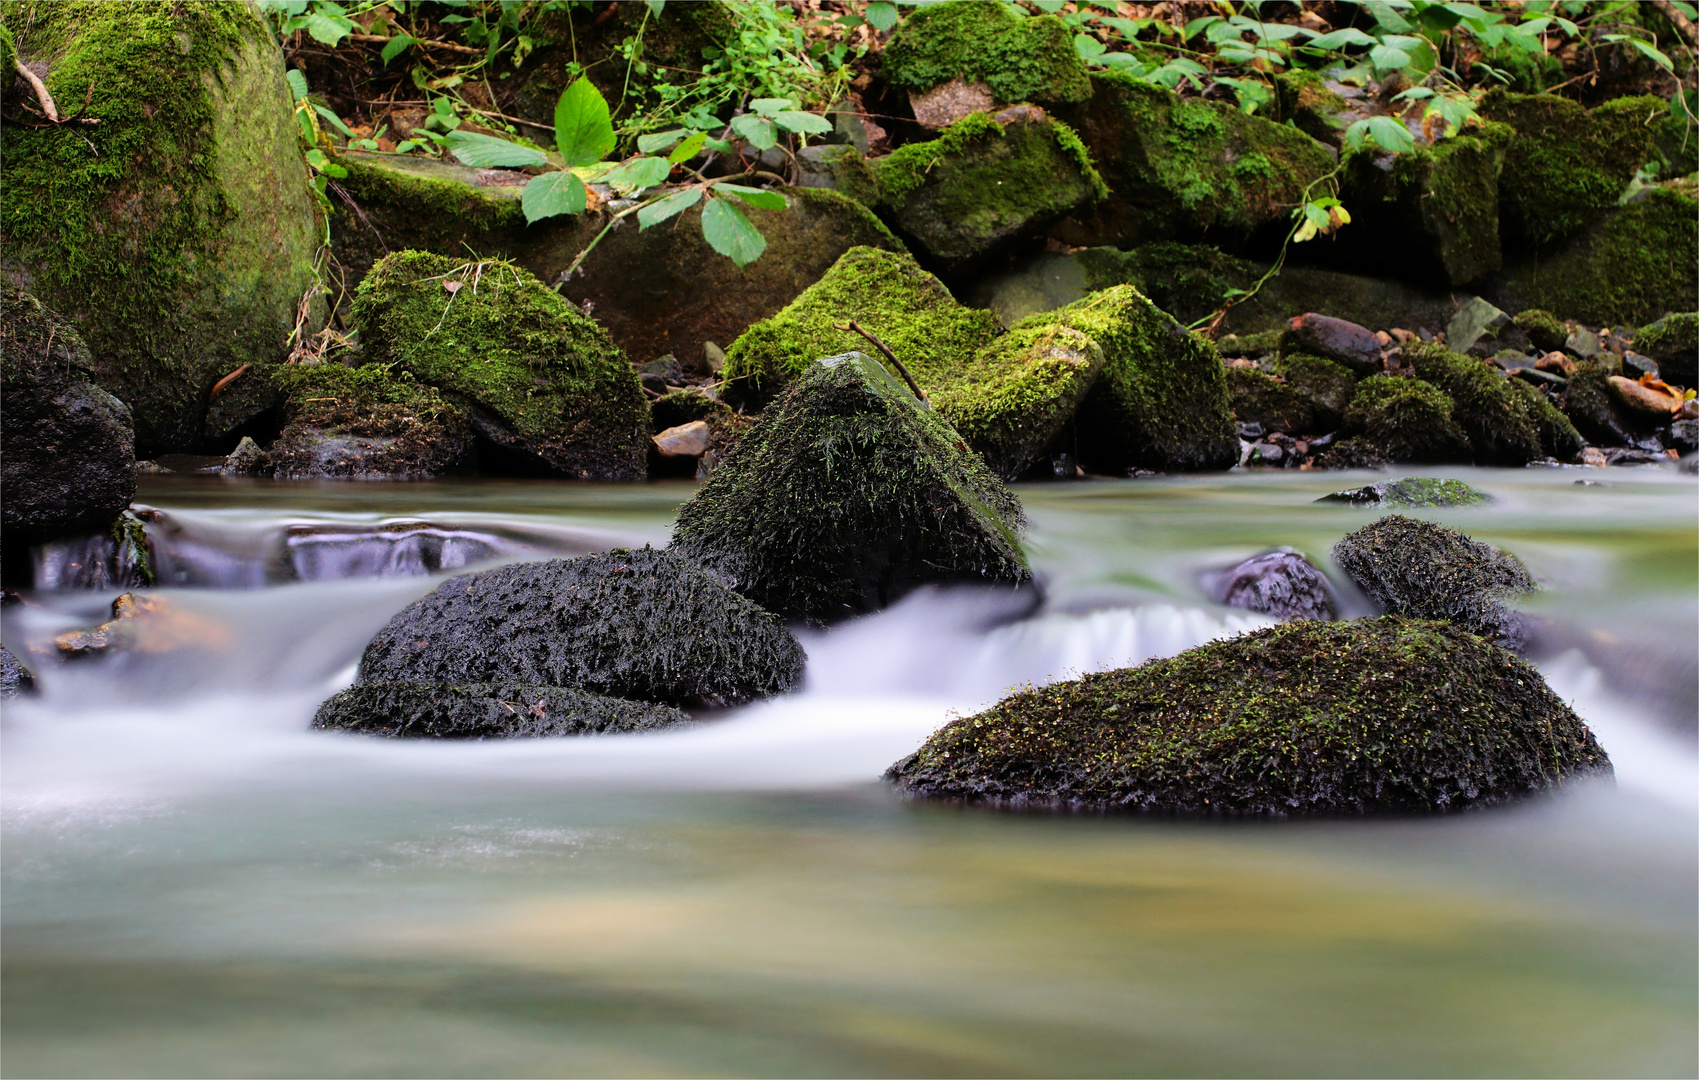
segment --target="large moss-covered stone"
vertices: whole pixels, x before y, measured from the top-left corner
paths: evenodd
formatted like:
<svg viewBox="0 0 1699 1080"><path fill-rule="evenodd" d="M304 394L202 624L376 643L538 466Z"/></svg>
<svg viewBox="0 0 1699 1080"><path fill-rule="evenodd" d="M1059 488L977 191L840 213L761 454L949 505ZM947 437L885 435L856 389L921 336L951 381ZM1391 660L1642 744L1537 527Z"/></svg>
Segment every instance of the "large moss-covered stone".
<svg viewBox="0 0 1699 1080"><path fill-rule="evenodd" d="M1054 14L1034 17L997 3L932 4L913 11L892 35L882 54L882 73L891 85L920 93L953 80L986 84L999 103L1034 102L1047 105L1081 101L1091 96L1091 85L1069 28Z"/></svg>
<svg viewBox="0 0 1699 1080"><path fill-rule="evenodd" d="M940 415L916 399L879 363L852 352L816 363L766 410L743 439L679 514L673 547L729 580L742 594L790 619L824 623L886 607L922 583L959 581L1021 584L1032 577L1018 539L1025 520L1018 501Z"/></svg>
<svg viewBox="0 0 1699 1080"><path fill-rule="evenodd" d="M1475 464L1518 467L1545 455L1567 460L1579 452L1583 444L1573 427L1543 395L1519 380L1508 380L1496 369L1480 361L1453 352L1439 344L1413 344L1404 348L1404 356L1419 378L1442 390L1453 402L1452 415L1467 437Z"/></svg>
<svg viewBox="0 0 1699 1080"><path fill-rule="evenodd" d="M1235 816L1441 812L1489 805L1553 788L1569 778L1611 772L1609 760L1585 725L1526 662L1452 625L1392 617L1344 622L1294 621L1142 665L1015 693L984 713L952 721L886 774L910 795L1027 808L1110 809Z"/></svg>
<svg viewBox="0 0 1699 1080"><path fill-rule="evenodd" d="M1665 381L1684 388L1694 388L1696 380L1696 367L1699 363L1699 313L1683 312L1669 315L1641 328L1633 337L1634 350L1658 362L1660 376Z"/></svg>
<svg viewBox="0 0 1699 1080"><path fill-rule="evenodd" d="M1392 463L1467 463L1470 459L1469 440L1453 418L1453 400L1439 389L1420 379L1375 375L1359 383L1344 416L1344 432L1380 460Z"/></svg>
<svg viewBox="0 0 1699 1080"><path fill-rule="evenodd" d="M660 226L641 231L633 220L615 226L591 251L579 272L561 285L560 293L590 313L630 357L643 364L667 354L705 372L704 341L725 347L752 324L776 313L819 277L851 246L873 246L901 252L903 246L867 207L837 191L785 187L786 210L742 209L768 242L762 256L741 269L711 249L701 235L699 206ZM604 213L554 218L527 225L521 207L523 174L466 168L423 159L350 153L339 158L351 174L340 183L360 206L361 214L338 210L331 246L356 283L386 252L413 248L458 258L469 250L510 259L552 286L608 223Z"/></svg>
<svg viewBox="0 0 1699 1080"><path fill-rule="evenodd" d="M67 320L12 284L0 282L0 406L5 410L0 428L0 512L8 542L13 548L74 531L104 531L129 504L135 490L134 437L129 408L89 381L93 362L87 346Z"/></svg>
<svg viewBox="0 0 1699 1080"><path fill-rule="evenodd" d="M321 705L312 724L315 728L395 738L481 739L626 733L660 729L690 723L690 715L670 706L611 697L578 689L510 682L434 685L405 682L366 683L344 690Z"/></svg>
<svg viewBox="0 0 1699 1080"><path fill-rule="evenodd" d="M465 409L446 401L439 390L396 378L385 364L349 368L335 362L310 365L286 365L266 374L284 395L284 428L267 449L268 469L278 479L342 478L368 480L423 480L468 468L474 455L472 422Z"/></svg>
<svg viewBox="0 0 1699 1080"><path fill-rule="evenodd" d="M1092 75L1092 100L1059 113L1080 134L1113 194L1090 211L1077 214L1056 232L1070 243L1128 247L1155 240L1200 238L1207 232L1213 242L1239 243L1264 229L1281 230L1304 189L1335 167L1327 149L1299 130L1242 113L1227 103L1180 97L1168 90L1114 72Z"/></svg>
<svg viewBox="0 0 1699 1080"><path fill-rule="evenodd" d="M91 347L96 381L132 408L142 452L200 449L201 419L211 385L243 364L281 359L303 295L315 285L314 256L321 236L279 52L271 32L252 6L231 0L186 4L155 0L121 3L57 0L6 4L5 16L23 61L47 64L46 84L66 115L82 109L99 124L36 128L8 122L0 139L7 177L0 199L0 269L71 320Z"/></svg>
<svg viewBox="0 0 1699 1080"><path fill-rule="evenodd" d="M1233 416L1240 424L1255 423L1265 432L1307 433L1319 431L1315 409L1295 388L1255 367L1231 367L1226 369L1225 375Z"/></svg>
<svg viewBox="0 0 1699 1080"><path fill-rule="evenodd" d="M635 479L644 475L648 441L648 408L637 377L625 357L599 325L523 269L504 261L458 258L406 250L384 258L363 280L355 299L354 314L362 329L363 356L370 362L392 364L394 373L440 389L450 402L468 407L476 431L497 445L562 475L584 479Z"/></svg>
<svg viewBox="0 0 1699 1080"><path fill-rule="evenodd" d="M1532 578L1517 558L1450 528L1397 515L1388 515L1342 538L1332 550L1335 561L1383 612L1416 618L1445 620L1518 652L1527 641L1524 617L1506 607L1507 602L1536 588Z"/></svg>
<svg viewBox="0 0 1699 1080"><path fill-rule="evenodd" d="M368 645L361 659L358 685L404 682L437 685L503 683L574 688L617 697L679 706L734 704L786 692L800 679L804 658L801 647L780 621L674 553L646 548L516 565L453 578L395 616Z"/></svg>

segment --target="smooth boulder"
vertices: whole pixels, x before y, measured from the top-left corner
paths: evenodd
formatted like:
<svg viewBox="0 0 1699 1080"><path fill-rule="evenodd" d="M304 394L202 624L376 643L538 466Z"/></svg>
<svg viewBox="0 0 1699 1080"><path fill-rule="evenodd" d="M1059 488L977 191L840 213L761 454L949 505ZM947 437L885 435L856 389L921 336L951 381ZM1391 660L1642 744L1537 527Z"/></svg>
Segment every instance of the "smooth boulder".
<svg viewBox="0 0 1699 1080"><path fill-rule="evenodd" d="M1215 583L1215 598L1225 606L1268 614L1281 619L1332 620L1337 612L1338 604L1328 579L1298 551L1282 548L1247 559L1222 573Z"/></svg>
<svg viewBox="0 0 1699 1080"><path fill-rule="evenodd" d="M407 682L382 682L357 685L340 692L320 706L313 723L314 728L394 738L480 739L626 733L660 729L690 723L690 715L670 706L622 699L571 688L515 683L425 685Z"/></svg>

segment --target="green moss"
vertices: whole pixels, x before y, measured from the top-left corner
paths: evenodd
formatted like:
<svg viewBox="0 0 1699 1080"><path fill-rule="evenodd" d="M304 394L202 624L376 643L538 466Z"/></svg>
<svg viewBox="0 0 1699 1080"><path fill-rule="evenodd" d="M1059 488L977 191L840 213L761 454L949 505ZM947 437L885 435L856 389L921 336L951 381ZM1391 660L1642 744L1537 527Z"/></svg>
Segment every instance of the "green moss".
<svg viewBox="0 0 1699 1080"><path fill-rule="evenodd" d="M882 365L853 352L815 364L759 417L752 429L679 512L673 548L723 577L749 598L788 619L824 623L883 608L923 583L960 581L1020 584L1032 577L1017 536L1025 521L1018 501L937 412L923 407Z"/></svg>
<svg viewBox="0 0 1699 1080"><path fill-rule="evenodd" d="M1614 205L1632 176L1652 156L1654 131L1646 122L1653 111L1667 114L1667 101L1649 97L1620 98L1589 110L1577 103L1552 95L1524 96L1495 89L1480 102L1481 115L1514 127L1517 136L1507 149L1500 187L1501 224L1507 241L1543 245L1573 235Z"/></svg>
<svg viewBox="0 0 1699 1080"><path fill-rule="evenodd" d="M1247 260L1228 255L1211 246L1159 241L1142 245L1128 252L1104 247L1087 248L1076 256L1085 271L1088 289L1099 290L1122 284L1131 284L1165 312L1188 324L1220 308L1231 291L1249 289L1261 276L1262 270Z"/></svg>
<svg viewBox="0 0 1699 1080"><path fill-rule="evenodd" d="M1309 402L1287 383L1252 367L1227 367L1224 372L1234 418L1241 423L1257 423L1267 432L1309 433L1317 430L1315 412Z"/></svg>
<svg viewBox="0 0 1699 1080"><path fill-rule="evenodd" d="M313 721L314 728L397 738L472 739L573 736L648 731L690 724L690 715L665 705L631 701L564 687L517 683L425 685L403 682L354 685L322 704Z"/></svg>
<svg viewBox="0 0 1699 1080"><path fill-rule="evenodd" d="M279 479L425 479L458 471L472 454L473 430L467 410L447 401L438 390L394 376L389 365L374 364L354 369L334 363L280 365L264 374L282 396L285 426L267 450L270 472Z"/></svg>
<svg viewBox="0 0 1699 1080"><path fill-rule="evenodd" d="M1484 504L1491 501L1490 497L1460 480L1425 477L1402 477L1395 480L1368 485L1361 488L1332 493L1315 500L1319 503L1336 503L1359 506L1446 507Z"/></svg>
<svg viewBox="0 0 1699 1080"><path fill-rule="evenodd" d="M961 306L944 286L907 255L868 247L855 247L846 252L831 269L779 313L750 327L727 351L725 399L733 404L760 407L818 359L868 347L866 340L854 332L832 328L854 320L884 340L930 395L970 366L973 354L993 341L1001 331L994 314Z"/></svg>
<svg viewBox="0 0 1699 1080"><path fill-rule="evenodd" d="M1561 350L1566 343L1570 332L1563 322L1549 312L1539 309L1528 309L1517 314L1513 320L1516 326L1525 332L1536 347L1547 352Z"/></svg>
<svg viewBox="0 0 1699 1080"><path fill-rule="evenodd" d="M1610 771L1609 761L1581 720L1548 688L1536 670L1511 654L1444 623L1384 618L1344 622L1294 621L1145 664L1015 693L981 714L952 721L886 775L911 795L1033 808L1116 809L1220 815L1286 815L1436 812L1488 805L1552 788L1569 777Z"/></svg>
<svg viewBox="0 0 1699 1080"><path fill-rule="evenodd" d="M1562 62L1556 55L1541 51L1528 52L1514 45L1501 45L1484 51L1477 63L1485 63L1509 78L1508 90L1520 94L1538 94L1569 79Z"/></svg>
<svg viewBox="0 0 1699 1080"><path fill-rule="evenodd" d="M1317 422L1325 428L1339 423L1354 393L1357 382L1356 376L1341 364L1322 357L1300 353L1282 354L1275 362L1273 373L1280 377L1307 401L1315 412ZM1272 331L1263 336L1278 342L1281 333Z"/></svg>
<svg viewBox="0 0 1699 1080"><path fill-rule="evenodd" d="M888 42L883 53L883 75L892 85L921 92L954 79L988 84L999 102L1079 102L1091 96L1091 86L1069 29L1055 16L1026 17L994 2L930 5L910 13Z"/></svg>
<svg viewBox="0 0 1699 1080"><path fill-rule="evenodd" d="M1528 418L1533 425L1544 456L1566 462L1573 461L1587 445L1575 427L1547 394L1540 388L1521 379L1515 378L1506 381L1512 396L1520 398Z"/></svg>
<svg viewBox="0 0 1699 1080"><path fill-rule="evenodd" d="M1338 145L1343 124L1338 117L1349 107L1346 99L1326 86L1326 79L1319 73L1302 69L1274 74L1273 80L1279 112L1278 119L1295 127L1318 141Z"/></svg>
<svg viewBox="0 0 1699 1080"><path fill-rule="evenodd" d="M1224 357L1262 358L1277 353L1283 336L1283 330L1270 330L1262 332L1247 334L1227 334L1216 341L1218 353Z"/></svg>
<svg viewBox="0 0 1699 1080"><path fill-rule="evenodd" d="M1685 388L1693 387L1696 380L1696 366L1699 362L1699 314L1692 312L1679 312L1667 316L1640 329L1632 338L1634 350L1652 358L1659 364L1660 374L1664 380Z"/></svg>
<svg viewBox="0 0 1699 1080"><path fill-rule="evenodd" d="M244 363L276 360L294 323L296 302L315 279L312 263L317 234L313 204L294 135L280 56L268 29L248 5L235 2L183 4L152 0L121 4L60 0L7 4L6 19L22 59L50 62L46 85L66 112L79 112L86 97L93 124L35 128L7 123L0 138L6 169L0 224L10 274L30 279L31 289L76 320L98 359L97 379L134 408L142 451L196 450L207 389L219 378Z"/></svg>
<svg viewBox="0 0 1699 1080"><path fill-rule="evenodd" d="M1404 359L1412 366L1418 378L1433 384L1453 400L1453 415L1468 438L1475 464L1519 467L1545 454L1535 412L1527 398L1496 369L1478 360L1452 352L1439 343L1409 344L1404 349Z"/></svg>
<svg viewBox="0 0 1699 1080"><path fill-rule="evenodd" d="M1381 458L1390 462L1431 463L1468 462L1471 448L1463 431L1453 419L1453 401L1444 392L1421 380L1376 374L1358 384L1344 417L1344 431L1358 436Z"/></svg>
<svg viewBox="0 0 1699 1080"><path fill-rule="evenodd" d="M113 561L119 571L118 578L130 586L152 587L158 583L153 563L152 551L145 525L134 513L127 509L115 518L108 533L115 546Z"/></svg>
<svg viewBox="0 0 1699 1080"><path fill-rule="evenodd" d="M395 365L395 372L441 389L451 401L464 402L493 420L482 425L488 436L567 475L590 479L631 479L644 475L648 430L647 406L634 371L600 326L524 270L500 260L466 260L408 250L385 258L362 281L353 306L369 360Z"/></svg>
<svg viewBox="0 0 1699 1080"><path fill-rule="evenodd" d="M1055 313L1033 317L1065 324L1093 339L1104 352L1103 370L1077 414L1076 433L1081 461L1092 471L1114 475L1135 468L1175 471L1228 468L1237 461L1238 448L1222 365L1209 342L1187 331L1131 286L1123 285L1093 294Z"/></svg>

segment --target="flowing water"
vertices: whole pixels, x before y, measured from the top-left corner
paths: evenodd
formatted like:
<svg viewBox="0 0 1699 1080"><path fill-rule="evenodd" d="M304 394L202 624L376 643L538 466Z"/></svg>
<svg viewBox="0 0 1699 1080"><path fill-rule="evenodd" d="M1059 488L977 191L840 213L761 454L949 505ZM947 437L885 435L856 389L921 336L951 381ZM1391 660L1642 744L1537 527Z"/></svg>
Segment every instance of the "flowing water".
<svg viewBox="0 0 1699 1080"><path fill-rule="evenodd" d="M905 803L878 776L950 716L992 703L1013 685L1143 661L1265 623L1209 603L1201 590L1212 572L1275 544L1296 547L1324 566L1332 542L1376 513L1311 501L1360 477L1292 473L1022 487L1044 604L973 590L925 590L885 613L804 638L810 661L801 691L669 733L513 743L399 744L309 731L316 703L350 681L363 643L394 613L456 568L664 540L689 483L618 487L529 482L307 485L144 477L170 613L124 655L54 666L35 658L45 693L4 707L3 1066L7 1075L1300 1074L1695 1075L1699 1004L1699 764L1694 717L1699 608L1699 487L1665 470L1592 472L1455 470L1496 502L1429 515L1519 554L1546 587L1527 606L1541 620L1539 666L1614 757L1618 779L1480 813L1426 819L1244 822L1015 814ZM113 592L46 590L4 614L4 641L27 660L58 632L100 620Z"/></svg>

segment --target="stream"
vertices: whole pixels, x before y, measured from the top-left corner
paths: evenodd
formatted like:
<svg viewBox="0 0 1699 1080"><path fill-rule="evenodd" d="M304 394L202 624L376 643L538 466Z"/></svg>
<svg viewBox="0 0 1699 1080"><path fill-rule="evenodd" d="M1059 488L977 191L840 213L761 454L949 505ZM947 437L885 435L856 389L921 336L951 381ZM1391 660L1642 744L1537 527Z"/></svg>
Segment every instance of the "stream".
<svg viewBox="0 0 1699 1080"><path fill-rule="evenodd" d="M1044 601L973 588L924 589L885 612L801 638L810 658L801 690L660 734L484 743L393 742L310 731L317 703L351 681L363 645L396 612L460 569L664 541L692 482L598 485L515 480L318 484L143 475L140 490L173 618L124 655L55 665L40 656L55 634L101 621L116 591L45 587L0 618L5 643L38 673L43 694L5 703L0 776L4 1071L9 1075L1388 1075L1693 1075L1699 1071L1699 656L1699 486L1670 469L1447 470L1494 497L1488 506L1417 512L1516 553L1543 586L1525 605L1542 627L1530 659L1598 735L1617 777L1487 811L1434 818L1255 822L1007 813L903 802L878 777L947 719L992 704L1011 688L1167 656L1269 621L1207 600L1210 574L1277 544L1300 549L1332 576L1348 615L1369 613L1326 556L1333 542L1381 512L1313 500L1385 475L1290 472L1019 486ZM69 556L45 553L37 580L70 584Z"/></svg>

